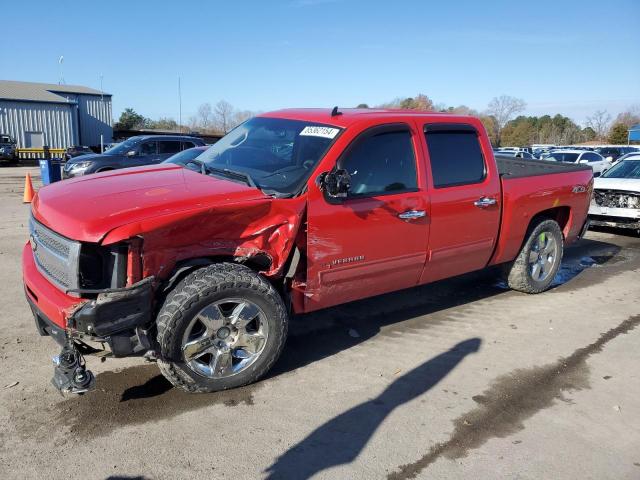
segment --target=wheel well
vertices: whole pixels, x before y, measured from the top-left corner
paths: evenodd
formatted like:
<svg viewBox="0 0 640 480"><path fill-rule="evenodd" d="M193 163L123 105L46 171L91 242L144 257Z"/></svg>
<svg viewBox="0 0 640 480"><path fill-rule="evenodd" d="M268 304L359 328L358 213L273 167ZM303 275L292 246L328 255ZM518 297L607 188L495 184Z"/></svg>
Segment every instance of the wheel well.
<svg viewBox="0 0 640 480"><path fill-rule="evenodd" d="M246 266L257 273L269 269L272 262L271 258L265 254L260 254L250 257L219 256L195 258L179 262L175 267L173 273L164 284L162 290L166 292L170 290L186 276L195 270L204 266L216 263L221 263L225 262L242 264Z"/></svg>
<svg viewBox="0 0 640 480"><path fill-rule="evenodd" d="M555 220L559 225L565 237L566 237L566 228L569 222L571 214L571 209L567 206L561 206L542 211L535 215L531 220L528 227L528 231L535 227L540 221L548 219Z"/></svg>

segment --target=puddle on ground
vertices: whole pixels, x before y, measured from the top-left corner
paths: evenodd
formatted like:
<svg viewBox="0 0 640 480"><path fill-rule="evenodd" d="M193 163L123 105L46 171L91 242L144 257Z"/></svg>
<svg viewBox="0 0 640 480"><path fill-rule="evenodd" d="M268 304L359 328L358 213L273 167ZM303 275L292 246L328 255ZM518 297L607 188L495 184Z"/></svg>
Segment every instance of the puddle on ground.
<svg viewBox="0 0 640 480"><path fill-rule="evenodd" d="M518 369L496 379L488 389L480 395L472 397L478 406L454 420L454 431L446 442L436 444L421 458L413 463L401 466L397 471L388 475L388 480L402 480L414 478L427 467L441 457L452 459L465 457L469 450L476 449L492 438L503 438L525 429L524 422L539 411L552 406L557 400L572 402L564 393L589 388L589 368L586 361L591 355L601 352L604 346L619 335L627 333L640 325L640 314L629 318L616 327L601 335L597 341L552 364L526 369Z"/></svg>
<svg viewBox="0 0 640 480"><path fill-rule="evenodd" d="M554 288L568 283L584 271L591 268L597 268L604 265L615 266L628 260L629 259L621 255L617 255L615 251L607 254L600 255L584 256L577 258L565 258L562 263L550 287ZM509 290L507 282L502 278L493 285L499 288ZM604 280L606 276L601 276L599 280Z"/></svg>
<svg viewBox="0 0 640 480"><path fill-rule="evenodd" d="M102 436L122 426L141 424L170 418L183 413L218 404L230 407L242 404L253 405L253 393L260 384L225 391L206 394L189 394L173 387L160 373L155 363L127 368L119 371L99 373L96 377L97 389L85 395L72 397L52 405L51 417L54 424L62 429L67 429L70 434L80 438Z"/></svg>

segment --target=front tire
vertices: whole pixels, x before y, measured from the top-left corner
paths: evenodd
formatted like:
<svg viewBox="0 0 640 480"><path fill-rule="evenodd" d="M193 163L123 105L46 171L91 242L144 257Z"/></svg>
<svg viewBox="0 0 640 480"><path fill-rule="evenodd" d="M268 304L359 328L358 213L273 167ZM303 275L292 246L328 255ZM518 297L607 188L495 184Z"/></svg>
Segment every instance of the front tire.
<svg viewBox="0 0 640 480"><path fill-rule="evenodd" d="M510 289L532 294L543 292L550 287L559 269L563 254L563 236L560 227L555 220L543 220L529 230L527 238L517 258L507 268L507 281Z"/></svg>
<svg viewBox="0 0 640 480"><path fill-rule="evenodd" d="M189 392L211 392L238 387L257 381L269 371L282 351L288 331L288 315L280 295L266 279L244 266L227 263L220 263L201 268L185 277L167 297L159 313L157 323L160 354L158 364L163 375L175 386Z"/></svg>

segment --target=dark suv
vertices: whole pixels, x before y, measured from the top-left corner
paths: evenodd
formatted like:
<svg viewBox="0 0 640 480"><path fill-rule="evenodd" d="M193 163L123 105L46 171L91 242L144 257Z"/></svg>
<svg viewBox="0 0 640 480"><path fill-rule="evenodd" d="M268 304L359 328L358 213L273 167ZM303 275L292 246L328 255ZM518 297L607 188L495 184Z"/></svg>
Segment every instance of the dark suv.
<svg viewBox="0 0 640 480"><path fill-rule="evenodd" d="M6 161L10 163L13 163L17 161L16 143L14 139L10 136L5 134L0 134L0 161Z"/></svg>
<svg viewBox="0 0 640 480"><path fill-rule="evenodd" d="M204 142L198 138L185 136L153 135L132 137L101 154L87 154L72 158L64 165L63 178L67 178L116 169L154 164L160 163L171 156L183 150L197 146L203 146Z"/></svg>
<svg viewBox="0 0 640 480"><path fill-rule="evenodd" d="M635 153L637 150L632 147L603 147L595 150L599 154L606 158L611 157L612 161L616 161L620 156L630 153Z"/></svg>

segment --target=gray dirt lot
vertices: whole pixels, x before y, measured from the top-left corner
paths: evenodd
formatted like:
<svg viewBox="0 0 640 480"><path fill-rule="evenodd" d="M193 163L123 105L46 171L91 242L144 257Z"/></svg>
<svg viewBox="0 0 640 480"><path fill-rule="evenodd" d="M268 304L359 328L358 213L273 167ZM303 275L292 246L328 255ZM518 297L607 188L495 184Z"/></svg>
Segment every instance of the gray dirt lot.
<svg viewBox="0 0 640 480"><path fill-rule="evenodd" d="M0 315L0 478L103 479L107 478L362 479L457 478L508 479L640 479L640 238L594 231L568 251L555 289L534 297L506 290L493 272L476 273L431 285L358 302L294 320L283 356L268 379L248 387L218 394L186 395L171 388L154 366L139 359L87 361L97 375L98 389L83 397L62 398L49 384L52 369L49 358L59 350L51 339L38 336L22 292L19 254L26 239L28 207L21 203L25 168L0 168L0 281L5 300Z"/></svg>

